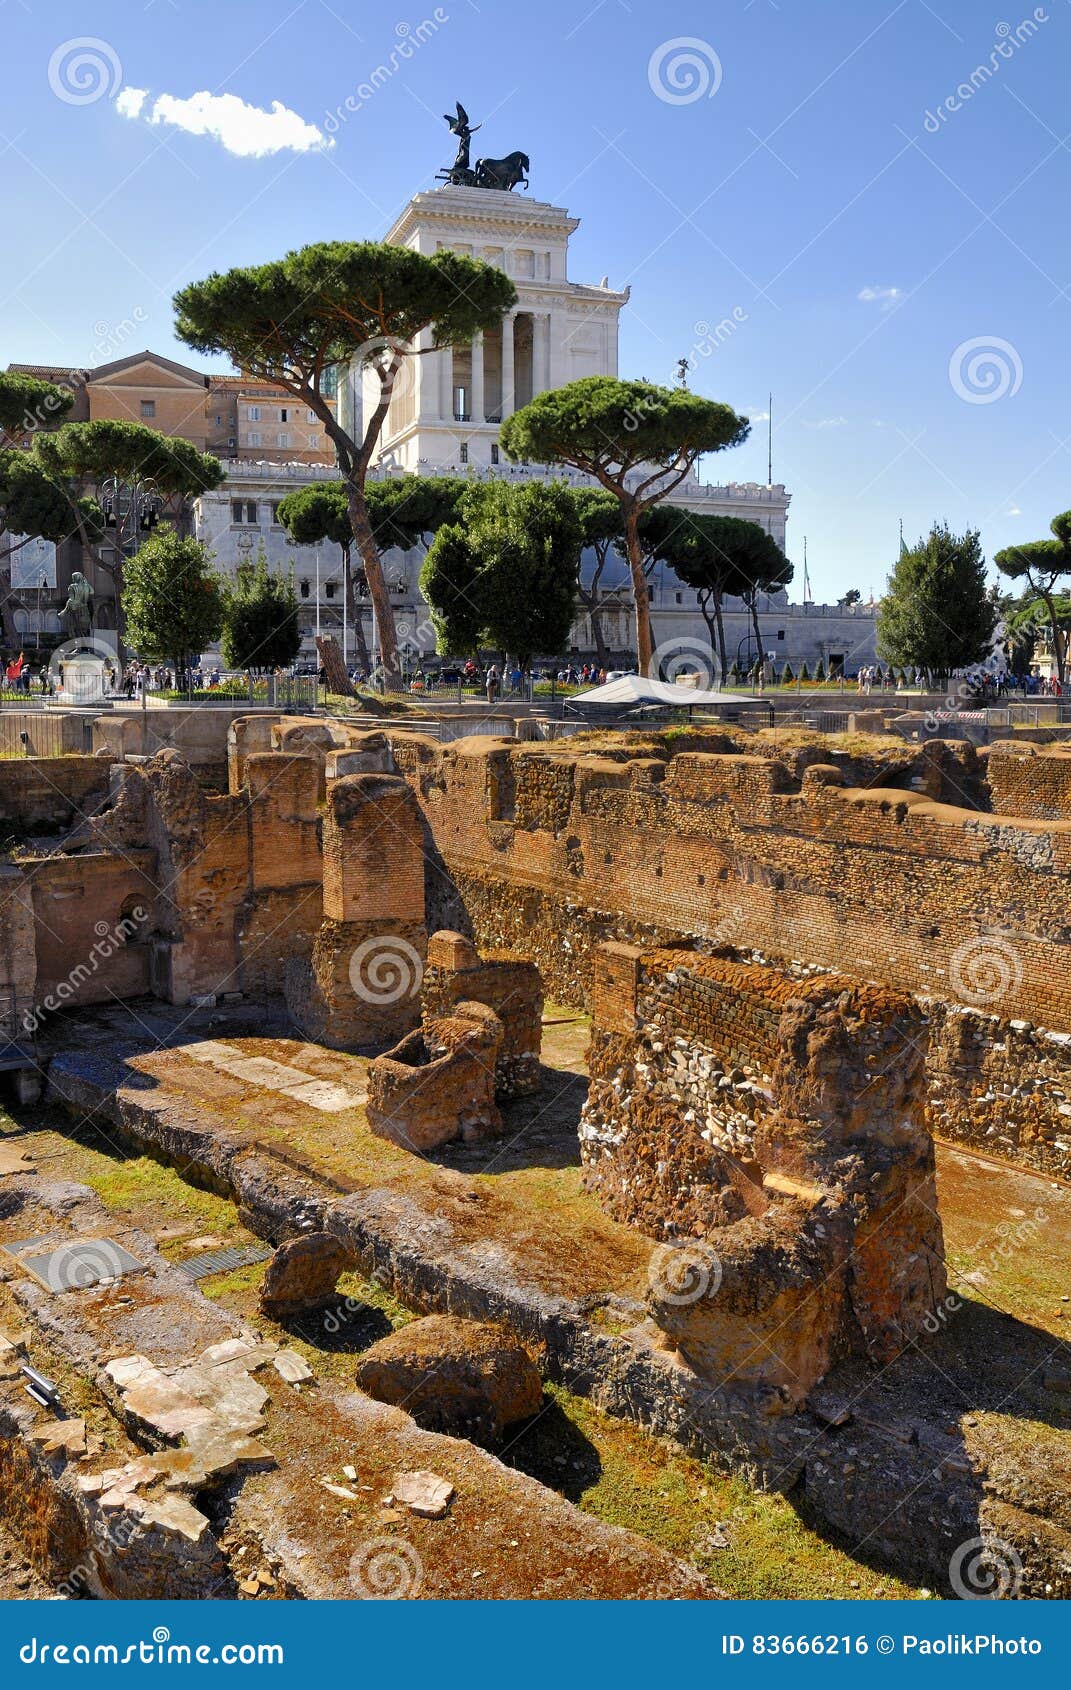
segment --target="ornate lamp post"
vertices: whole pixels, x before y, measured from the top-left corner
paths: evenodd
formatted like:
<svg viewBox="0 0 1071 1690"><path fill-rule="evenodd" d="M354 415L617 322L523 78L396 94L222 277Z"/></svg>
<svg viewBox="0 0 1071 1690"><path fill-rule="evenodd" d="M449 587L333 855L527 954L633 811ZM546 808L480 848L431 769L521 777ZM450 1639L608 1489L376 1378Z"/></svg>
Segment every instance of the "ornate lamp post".
<svg viewBox="0 0 1071 1690"><path fill-rule="evenodd" d="M157 526L164 501L152 477L136 477L126 480L118 476L110 476L100 483L99 497L105 520L105 527L113 537L116 549L122 554L136 552L144 538Z"/></svg>

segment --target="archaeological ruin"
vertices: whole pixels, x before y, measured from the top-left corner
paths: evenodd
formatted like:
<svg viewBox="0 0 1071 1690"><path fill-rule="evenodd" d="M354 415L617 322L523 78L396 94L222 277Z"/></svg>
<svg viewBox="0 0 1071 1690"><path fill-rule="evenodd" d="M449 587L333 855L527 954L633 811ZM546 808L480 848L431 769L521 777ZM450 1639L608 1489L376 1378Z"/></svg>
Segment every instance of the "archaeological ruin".
<svg viewBox="0 0 1071 1690"><path fill-rule="evenodd" d="M961 1594L964 1558L980 1552L1002 1595L1071 1596L1071 1372L1063 1329L1071 1194L1071 760L1055 732L994 742L708 726L581 733L558 741L437 737L375 719L189 710L190 732L147 744L144 720L102 715L64 755L0 758L0 961L10 1130L0 1135L0 1520L41 1588L93 1596L364 1596L399 1578L407 1595L713 1597L743 1589L750 1503L784 1510L850 1591ZM639 1508L621 1518L596 1505L600 1482L642 1444L647 1462L689 1486L694 1519L659 1541Z"/></svg>

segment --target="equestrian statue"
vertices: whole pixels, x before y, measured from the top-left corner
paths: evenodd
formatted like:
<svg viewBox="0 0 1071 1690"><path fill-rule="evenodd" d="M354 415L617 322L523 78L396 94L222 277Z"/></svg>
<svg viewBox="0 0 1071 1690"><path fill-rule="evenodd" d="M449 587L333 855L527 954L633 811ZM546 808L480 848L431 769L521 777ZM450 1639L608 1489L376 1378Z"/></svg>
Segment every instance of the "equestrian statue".
<svg viewBox="0 0 1071 1690"><path fill-rule="evenodd" d="M450 131L458 137L458 149L453 165L437 173L437 179L449 185L473 187L509 191L519 184L528 188L529 157L519 149L501 159L480 158L473 168L470 164L470 138L482 125L472 126L464 107L457 101L456 116L444 115Z"/></svg>

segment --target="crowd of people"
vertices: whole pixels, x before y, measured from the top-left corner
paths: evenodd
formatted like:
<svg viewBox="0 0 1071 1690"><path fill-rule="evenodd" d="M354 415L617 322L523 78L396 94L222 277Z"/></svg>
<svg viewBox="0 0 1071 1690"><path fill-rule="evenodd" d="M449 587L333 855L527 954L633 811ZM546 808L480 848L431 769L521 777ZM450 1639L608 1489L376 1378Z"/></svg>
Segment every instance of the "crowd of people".
<svg viewBox="0 0 1071 1690"><path fill-rule="evenodd" d="M528 680L542 682L553 680L564 686L597 686L608 681L607 669L592 662L542 669L528 677L518 664L500 667L494 662L484 667L471 658L462 663L445 663L438 668L416 668L409 677L407 689L417 694L461 687L485 691L489 706L501 699L520 699L526 696ZM219 687L229 678L217 667L200 666L178 675L170 665L151 665L133 658L120 674L106 667L105 688L114 695L137 699L149 692L184 691L210 691ZM973 693L982 701L1000 700L1012 694L1060 698L1064 688L1055 676L985 672L966 675ZM62 664L55 675L47 664L31 664L22 652L0 665L4 691L8 694L53 693L62 681ZM860 694L903 690L907 684L904 675L880 665L865 665L853 676ZM353 685L383 688L384 673L377 663L368 668L357 666L347 671ZM910 690L925 690L925 676L915 677ZM318 678L320 686L327 686L327 673L320 667Z"/></svg>

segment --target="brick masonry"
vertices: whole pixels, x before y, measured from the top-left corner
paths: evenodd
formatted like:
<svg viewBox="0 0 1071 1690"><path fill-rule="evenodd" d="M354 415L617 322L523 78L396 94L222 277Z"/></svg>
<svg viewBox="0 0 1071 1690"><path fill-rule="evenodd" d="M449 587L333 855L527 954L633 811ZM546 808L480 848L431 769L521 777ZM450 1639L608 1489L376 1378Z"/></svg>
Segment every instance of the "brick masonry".
<svg viewBox="0 0 1071 1690"><path fill-rule="evenodd" d="M610 943L596 952L590 1090L579 1130L587 1184L617 1219L667 1243L650 1271L647 1304L655 1321L697 1371L719 1386L730 1379L763 1393L769 1413L796 1408L831 1366L855 1354L884 1363L920 1334L946 1293L942 1232L937 1212L933 1143L925 1124L925 1022L910 997L829 974L800 978L785 971L694 951L642 949Z"/></svg>

